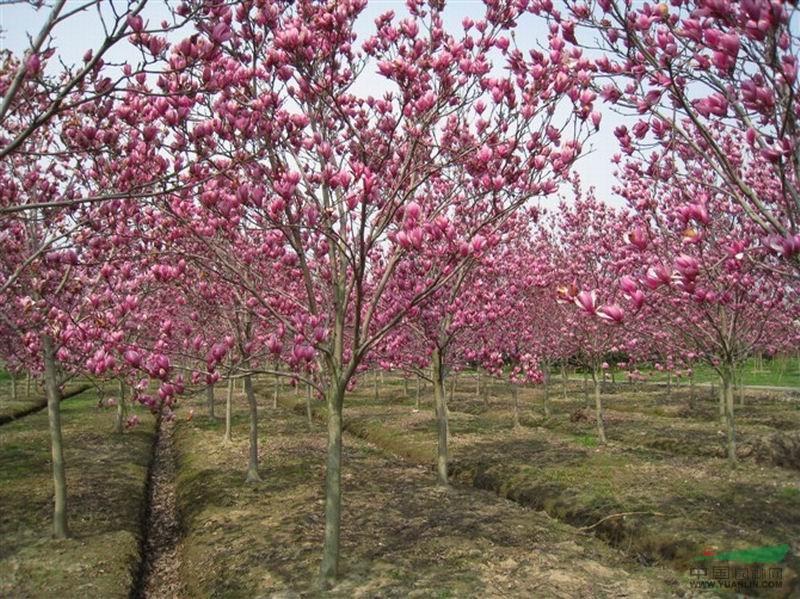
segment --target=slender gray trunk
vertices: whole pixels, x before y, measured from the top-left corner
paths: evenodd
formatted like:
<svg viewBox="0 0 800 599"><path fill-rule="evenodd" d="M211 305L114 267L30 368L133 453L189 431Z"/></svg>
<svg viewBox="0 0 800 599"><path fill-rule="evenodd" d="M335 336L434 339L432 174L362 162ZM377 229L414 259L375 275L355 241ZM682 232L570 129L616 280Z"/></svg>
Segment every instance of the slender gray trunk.
<svg viewBox="0 0 800 599"><path fill-rule="evenodd" d="M724 401L723 406L725 410L724 418L727 435L727 454L728 460L731 466L735 466L737 461L736 450L736 437L734 407L733 372L728 368L723 368L720 374L721 382L721 395Z"/></svg>
<svg viewBox="0 0 800 599"><path fill-rule="evenodd" d="M54 487L53 533L55 538L62 539L68 537L67 514L67 496L60 407L62 396L59 384L55 349L50 335L43 335L41 339L43 350L44 373L51 447Z"/></svg>
<svg viewBox="0 0 800 599"><path fill-rule="evenodd" d="M437 443L437 478L439 483L443 485L448 485L448 446L449 428L447 403L444 386L443 367L443 358L440 350L437 347L432 354L432 360L433 382L438 434Z"/></svg>
<svg viewBox="0 0 800 599"><path fill-rule="evenodd" d="M607 443L604 427L602 405L601 395L600 374L598 369L594 368L592 372L592 376L594 384L594 391L595 405L596 419L598 434L599 443Z"/></svg>
<svg viewBox="0 0 800 599"><path fill-rule="evenodd" d="M694 373L692 372L689 377L690 389L690 407L693 412L696 406L695 383L694 377Z"/></svg>
<svg viewBox="0 0 800 599"><path fill-rule="evenodd" d="M567 394L568 378L567 374L566 365L562 363L561 366L562 381L563 385L562 394L563 399L567 400Z"/></svg>
<svg viewBox="0 0 800 599"><path fill-rule="evenodd" d="M546 417L550 417L549 398L549 379L550 375L549 371L549 367L543 368L543 410Z"/></svg>
<svg viewBox="0 0 800 599"><path fill-rule="evenodd" d="M122 433L124 429L124 424L127 417L127 407L125 393L125 385L124 380L120 379L118 384L119 390L119 399L117 405L115 424L115 431L118 433Z"/></svg>
<svg viewBox="0 0 800 599"><path fill-rule="evenodd" d="M520 427L519 414L519 401L518 397L519 393L519 386L511 382L511 388L513 403L513 428L516 429Z"/></svg>
<svg viewBox="0 0 800 599"><path fill-rule="evenodd" d="M404 395L407 399L411 397L409 387L409 383L408 378L405 374L403 378L404 390Z"/></svg>
<svg viewBox="0 0 800 599"><path fill-rule="evenodd" d="M420 407L421 381L420 377L417 377L416 384L416 402L415 407L418 411Z"/></svg>
<svg viewBox="0 0 800 599"><path fill-rule="evenodd" d="M214 405L215 401L214 392L214 383L210 383L206 388L207 400L207 404L209 417L213 420L215 417Z"/></svg>
<svg viewBox="0 0 800 599"><path fill-rule="evenodd" d="M16 373L12 372L10 373L11 379L11 397L13 401L16 401L18 397L17 398L17 394Z"/></svg>
<svg viewBox="0 0 800 599"><path fill-rule="evenodd" d="M273 409L276 409L278 406L278 401L280 382L280 377L276 374L274 377L273 402Z"/></svg>
<svg viewBox="0 0 800 599"><path fill-rule="evenodd" d="M229 377L227 387L225 417L225 431L223 441L227 443L232 442L231 419L232 421L232 402L234 391L235 381L233 377Z"/></svg>
<svg viewBox="0 0 800 599"><path fill-rule="evenodd" d="M326 399L328 415L328 433L327 456L325 510L325 525L323 554L321 566L321 578L326 582L335 579L338 573L342 498L341 485L342 445L342 411L345 385L334 381L326 395Z"/></svg>
<svg viewBox="0 0 800 599"><path fill-rule="evenodd" d="M261 480L258 470L258 421L257 404L250 375L249 374L244 376L244 385L248 403L250 424L249 441L249 459L246 477L246 482L257 482Z"/></svg>
<svg viewBox="0 0 800 599"><path fill-rule="evenodd" d="M585 406L588 408L590 405L589 392L588 379L589 375L588 372L584 372L584 386L583 386Z"/></svg>
<svg viewBox="0 0 800 599"><path fill-rule="evenodd" d="M26 373L26 399L29 400L31 399L31 377L30 372Z"/></svg>
<svg viewBox="0 0 800 599"><path fill-rule="evenodd" d="M672 386L672 372L668 369L667 376L667 400L670 401L673 399Z"/></svg>
<svg viewBox="0 0 800 599"><path fill-rule="evenodd" d="M379 400L379 375L377 369L374 374L374 400L377 401Z"/></svg>
<svg viewBox="0 0 800 599"><path fill-rule="evenodd" d="M311 384L307 384L306 402L305 403L306 407L307 425L308 430L310 433L313 429L313 417L311 401L312 397L312 388Z"/></svg>
<svg viewBox="0 0 800 599"><path fill-rule="evenodd" d="M480 397L481 385L481 374L479 369L476 369L476 380L475 397L478 398Z"/></svg>
<svg viewBox="0 0 800 599"><path fill-rule="evenodd" d="M742 369L739 369L736 374L737 385L736 385L738 397L738 402L739 406L745 406L745 397L743 381L743 366Z"/></svg>

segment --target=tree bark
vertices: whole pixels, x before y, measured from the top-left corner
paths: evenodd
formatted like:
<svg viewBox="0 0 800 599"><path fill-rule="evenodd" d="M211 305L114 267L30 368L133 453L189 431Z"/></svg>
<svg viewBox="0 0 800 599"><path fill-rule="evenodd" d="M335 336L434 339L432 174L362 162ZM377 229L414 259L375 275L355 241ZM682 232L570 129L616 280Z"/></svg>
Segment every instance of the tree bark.
<svg viewBox="0 0 800 599"><path fill-rule="evenodd" d="M730 464L733 468L737 463L736 449L736 437L734 407L734 399L733 382L734 376L732 370L725 366L720 373L721 383L721 396L724 401L723 406L725 410L724 417L727 436L727 456Z"/></svg>
<svg viewBox="0 0 800 599"><path fill-rule="evenodd" d="M405 374L403 377L404 391L404 395L407 399L411 397L409 387L409 383L408 378Z"/></svg>
<svg viewBox="0 0 800 599"><path fill-rule="evenodd" d="M68 537L67 514L67 496L60 407L62 396L59 383L55 349L51 337L45 334L42 339L45 386L46 393L51 447L54 487L53 533L55 538L62 539Z"/></svg>
<svg viewBox="0 0 800 599"><path fill-rule="evenodd" d="M438 436L437 443L437 479L440 484L444 485L448 485L448 446L449 428L447 403L444 386L443 367L443 360L441 351L437 347L432 354L432 364L435 408L437 423Z"/></svg>
<svg viewBox="0 0 800 599"><path fill-rule="evenodd" d="M11 379L11 397L13 401L16 401L18 397L17 398L17 393L16 374L13 372L10 373Z"/></svg>
<svg viewBox="0 0 800 599"><path fill-rule="evenodd" d="M738 369L735 377L737 382L736 386L738 397L738 406L745 406L745 397L743 381L743 375L742 369Z"/></svg>
<svg viewBox="0 0 800 599"><path fill-rule="evenodd" d="M324 582L335 579L338 574L342 498L341 485L342 443L342 411L345 385L334 382L326 395L326 399L328 414L328 434L325 511L325 526L323 552L321 567L321 576Z"/></svg>
<svg viewBox="0 0 800 599"><path fill-rule="evenodd" d="M307 384L306 402L305 403L306 407L307 425L308 430L310 433L313 429L313 417L311 401L312 395L312 386L309 384Z"/></svg>
<svg viewBox="0 0 800 599"><path fill-rule="evenodd" d="M214 383L210 383L206 388L207 398L207 404L209 416L212 420L215 418L214 401L215 403L214 390Z"/></svg>
<svg viewBox="0 0 800 599"><path fill-rule="evenodd" d="M480 386L481 380L481 374L479 369L476 369L476 384L475 395L476 399L480 397L481 385Z"/></svg>
<svg viewBox="0 0 800 599"><path fill-rule="evenodd" d="M567 393L568 379L567 374L566 365L562 363L561 366L562 381L563 385L562 394L563 399L566 400L567 398Z"/></svg>
<svg viewBox="0 0 800 599"><path fill-rule="evenodd" d="M232 400L234 392L235 381L233 377L229 377L228 382L226 398L225 423L225 432L223 440L224 442L228 443L232 442L231 424L232 414Z"/></svg>
<svg viewBox="0 0 800 599"><path fill-rule="evenodd" d="M250 375L249 374L244 377L244 385L248 403L250 424L249 439L249 461L245 482L257 482L261 480L258 470L258 423L257 404Z"/></svg>
<svg viewBox="0 0 800 599"><path fill-rule="evenodd" d="M277 409L278 405L278 399L280 383L280 377L276 374L274 377L273 402L273 409Z"/></svg>
<svg viewBox="0 0 800 599"><path fill-rule="evenodd" d="M519 402L518 398L519 392L519 386L512 382L511 384L511 388L513 403L513 428L516 429L520 428L519 413Z"/></svg>
<svg viewBox="0 0 800 599"><path fill-rule="evenodd" d="M420 377L417 377L416 384L416 400L415 409L419 410L420 406L421 385L421 381Z"/></svg>
<svg viewBox="0 0 800 599"><path fill-rule="evenodd" d="M550 375L548 366L543 369L543 410L546 417L550 417L549 398L549 379Z"/></svg>
<svg viewBox="0 0 800 599"><path fill-rule="evenodd" d="M672 387L672 372L668 370L667 375L667 400L671 402L673 398Z"/></svg>
<svg viewBox="0 0 800 599"><path fill-rule="evenodd" d="M589 375L588 372L584 372L584 389L583 387L584 395L585 405L587 408L591 405L590 404L588 385L588 379Z"/></svg>
<svg viewBox="0 0 800 599"><path fill-rule="evenodd" d="M601 396L600 373L598 369L594 368L592 371L592 375L594 386L595 409L599 443L607 443L604 427Z"/></svg>
<svg viewBox="0 0 800 599"><path fill-rule="evenodd" d="M117 408L115 426L115 433L123 433L125 420L127 416L127 407L125 395L125 383L121 378L119 381L119 400L117 404Z"/></svg>
<svg viewBox="0 0 800 599"><path fill-rule="evenodd" d="M374 400L377 401L379 400L379 377L377 369L374 374Z"/></svg>
<svg viewBox="0 0 800 599"><path fill-rule="evenodd" d="M31 399L31 377L30 372L26 373L26 399L29 400Z"/></svg>
<svg viewBox="0 0 800 599"><path fill-rule="evenodd" d="M690 387L690 408L693 412L696 407L695 383L694 378L694 373L692 372L689 377Z"/></svg>

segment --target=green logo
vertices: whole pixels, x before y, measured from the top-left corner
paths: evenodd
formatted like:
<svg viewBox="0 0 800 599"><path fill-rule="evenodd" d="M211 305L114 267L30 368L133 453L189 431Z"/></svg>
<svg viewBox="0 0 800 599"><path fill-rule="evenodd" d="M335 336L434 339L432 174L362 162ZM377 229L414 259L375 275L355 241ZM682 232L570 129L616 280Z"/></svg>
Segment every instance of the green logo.
<svg viewBox="0 0 800 599"><path fill-rule="evenodd" d="M781 544L781 545L762 547L738 551L716 554L713 553L710 548L706 548L702 556L693 558L693 561L701 561L710 559L757 563L774 563L782 561L790 549L788 544Z"/></svg>

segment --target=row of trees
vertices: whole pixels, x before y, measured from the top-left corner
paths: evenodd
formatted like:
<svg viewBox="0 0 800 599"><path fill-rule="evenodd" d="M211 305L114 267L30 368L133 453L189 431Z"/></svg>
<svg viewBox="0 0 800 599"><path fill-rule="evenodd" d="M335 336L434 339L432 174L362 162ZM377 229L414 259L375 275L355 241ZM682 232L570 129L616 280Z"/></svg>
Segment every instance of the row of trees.
<svg viewBox="0 0 800 599"><path fill-rule="evenodd" d="M728 422L730 459L736 460L731 380L737 364L753 351L775 351L797 342L797 230L796 46L788 7L754 1L730 11L698 1L638 9L600 1L596 11L584 4L490 0L457 31L445 27L444 2L409 0L401 18L389 11L374 22L374 35L359 41L354 32L366 0L279 2L252 0L235 5L209 1L183 2L157 27L145 18L144 1L106 16L106 39L76 66L59 70L54 63L53 32L74 13L57 1L25 56L5 55L0 75L0 328L2 360L13 369L43 374L52 438L55 536L67 536L66 486L59 408L63 385L76 375L122 380L134 399L167 418L179 396L211 389L222 376L243 380L251 421L248 480L258 480L258 413L252 378L262 373L307 384L325 401L328 417L326 522L321 574L327 580L337 576L341 514L342 418L347 393L367 368L379 366L431 373L439 426L438 478L447 482L447 409L444 381L449 371L471 364L508 377L513 386L546 377L551 365L577 355L593 372L599 435L604 438L598 375L610 354L625 354L628 366L653 357L678 366L706 360L720 372ZM618 190L628 209L612 209L584 191L570 170L600 120L598 97L643 114L631 129L616 129L625 159L618 159ZM515 33L532 17L550 22L545 49L519 49ZM120 42L132 44L141 59L117 65L103 59ZM373 95L358 90L372 70L384 80L387 91ZM558 209L541 207L540 199L572 189ZM593 30L604 52L590 49Z"/></svg>

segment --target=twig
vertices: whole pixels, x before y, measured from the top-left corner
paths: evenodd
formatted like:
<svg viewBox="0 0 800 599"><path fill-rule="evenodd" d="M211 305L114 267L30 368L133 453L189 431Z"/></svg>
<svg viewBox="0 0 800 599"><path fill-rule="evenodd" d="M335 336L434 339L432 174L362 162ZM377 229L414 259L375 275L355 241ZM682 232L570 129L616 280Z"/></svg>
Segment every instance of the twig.
<svg viewBox="0 0 800 599"><path fill-rule="evenodd" d="M666 514L658 512L648 511L634 511L630 512L617 513L612 514L605 517L593 524L589 526L583 527L578 528L578 530L588 530L592 529L596 527L605 521L612 518L623 517L631 515L644 515L665 516Z"/></svg>

